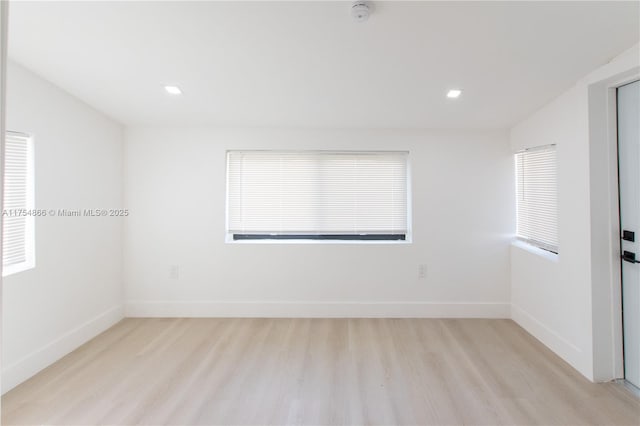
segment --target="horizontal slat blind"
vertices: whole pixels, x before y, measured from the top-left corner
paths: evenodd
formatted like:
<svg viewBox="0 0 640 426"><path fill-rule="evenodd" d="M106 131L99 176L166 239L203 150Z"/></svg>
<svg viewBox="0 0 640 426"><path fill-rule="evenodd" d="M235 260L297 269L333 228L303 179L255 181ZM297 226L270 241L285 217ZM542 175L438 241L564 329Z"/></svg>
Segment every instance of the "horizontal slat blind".
<svg viewBox="0 0 640 426"><path fill-rule="evenodd" d="M17 214L20 210L25 210L29 208L28 201L28 189L29 181L28 170L30 145L28 136L7 131L5 146L4 209L7 214L3 215L3 266L6 267L27 261L27 250L26 237L28 216Z"/></svg>
<svg viewBox="0 0 640 426"><path fill-rule="evenodd" d="M557 179L557 159L555 146L551 145L522 152L516 154L517 220L517 235L521 238L544 249L558 253L558 202Z"/></svg>
<svg viewBox="0 0 640 426"><path fill-rule="evenodd" d="M334 234L407 234L407 152L326 152L310 151L288 152L264 151L230 151L227 156L228 178L228 228L229 233L272 234L304 234L311 235Z"/></svg>

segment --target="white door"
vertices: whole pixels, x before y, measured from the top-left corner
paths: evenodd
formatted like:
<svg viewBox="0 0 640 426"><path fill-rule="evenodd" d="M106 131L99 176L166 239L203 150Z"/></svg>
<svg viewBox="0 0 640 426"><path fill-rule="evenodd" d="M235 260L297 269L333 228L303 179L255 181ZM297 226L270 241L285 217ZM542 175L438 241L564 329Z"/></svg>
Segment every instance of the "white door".
<svg viewBox="0 0 640 426"><path fill-rule="evenodd" d="M622 262L622 285L624 360L625 379L640 389L640 80L617 88L618 142L619 168L620 211Z"/></svg>

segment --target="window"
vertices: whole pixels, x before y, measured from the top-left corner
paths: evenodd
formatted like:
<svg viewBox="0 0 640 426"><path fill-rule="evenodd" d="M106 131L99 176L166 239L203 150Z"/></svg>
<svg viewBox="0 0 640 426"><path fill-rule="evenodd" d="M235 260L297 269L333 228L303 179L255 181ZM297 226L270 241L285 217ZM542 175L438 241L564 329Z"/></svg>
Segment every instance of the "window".
<svg viewBox="0 0 640 426"><path fill-rule="evenodd" d="M278 239L277 240L406 240L408 232L408 153L404 152L253 151L229 151L227 155L227 235L234 240Z"/></svg>
<svg viewBox="0 0 640 426"><path fill-rule="evenodd" d="M8 275L34 267L34 216L29 213L33 208L33 173L32 138L24 134L12 132L7 132L5 141L4 200L2 217L3 223L3 276Z"/></svg>
<svg viewBox="0 0 640 426"><path fill-rule="evenodd" d="M558 208L557 185L557 161L555 145L550 145L520 152L515 155L516 169L517 215L517 233L518 237L538 247L558 254Z"/></svg>

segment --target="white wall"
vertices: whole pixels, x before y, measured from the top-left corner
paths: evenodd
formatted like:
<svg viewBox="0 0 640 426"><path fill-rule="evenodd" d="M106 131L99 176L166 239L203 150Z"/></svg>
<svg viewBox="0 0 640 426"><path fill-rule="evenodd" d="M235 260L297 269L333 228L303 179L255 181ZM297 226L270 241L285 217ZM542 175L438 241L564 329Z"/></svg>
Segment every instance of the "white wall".
<svg viewBox="0 0 640 426"><path fill-rule="evenodd" d="M546 333L541 340L584 374L589 368L590 359L581 352L590 346L589 314L590 298L587 286L590 281L589 245L589 174L587 122L587 92L575 87L512 130L511 139L514 151L527 147L556 143L558 159L559 213L559 256L546 255L537 250L526 250L524 245L516 244L512 247L512 308L513 318L539 338L542 332Z"/></svg>
<svg viewBox="0 0 640 426"><path fill-rule="evenodd" d="M243 130L135 128L126 130L125 157L126 204L131 213L125 224L125 262L126 314L132 316L448 316L507 317L509 313L509 245L514 231L513 164L506 132L490 131L296 130L284 131L263 129ZM225 151L229 149L319 149L410 150L413 193L413 244L225 244ZM171 264L180 266L179 280L169 279ZM427 279L418 279L418 264L427 264Z"/></svg>
<svg viewBox="0 0 640 426"><path fill-rule="evenodd" d="M6 391L56 360L122 318L122 220L113 218L67 217L36 218L36 268L6 277L3 288L3 391ZM34 135L35 171L35 205L37 209L116 208L122 206L122 130L121 126L49 83L16 64L9 63L8 75L7 129Z"/></svg>
<svg viewBox="0 0 640 426"><path fill-rule="evenodd" d="M638 67L638 48L637 46L578 82L569 90L512 129L510 137L513 151L533 146L557 143L558 161L559 208L559 256L554 256L515 242L511 250L512 318L557 353L589 379L600 381L616 378L615 357L615 329L619 319L613 306L619 281L615 280L617 236L617 219L613 213L616 201L615 162L615 137L608 139L603 127L615 125L615 121L607 123L609 111L607 96L612 93L608 86L621 78L628 78ZM600 111L598 115L593 115L594 107Z"/></svg>

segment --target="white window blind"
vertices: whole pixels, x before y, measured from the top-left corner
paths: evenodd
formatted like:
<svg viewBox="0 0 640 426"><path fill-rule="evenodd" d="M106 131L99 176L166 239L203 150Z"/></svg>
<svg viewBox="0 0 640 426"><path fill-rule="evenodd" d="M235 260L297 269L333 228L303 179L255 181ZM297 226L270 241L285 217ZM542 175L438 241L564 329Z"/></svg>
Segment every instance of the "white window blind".
<svg viewBox="0 0 640 426"><path fill-rule="evenodd" d="M517 224L517 236L541 248L558 253L558 207L557 174L557 159L555 145L551 145L524 151L516 154Z"/></svg>
<svg viewBox="0 0 640 426"><path fill-rule="evenodd" d="M401 235L403 239L407 232L407 152L335 152L313 151L284 152L270 151L231 151L227 153L228 205L228 233L235 234L296 236L379 235Z"/></svg>
<svg viewBox="0 0 640 426"><path fill-rule="evenodd" d="M32 145L30 136L18 133L7 132L5 142L4 174L3 223L3 269L4 275L22 270L33 265L33 249L32 245L33 231L33 216L26 213L33 208L32 201L33 193L32 184L31 155Z"/></svg>

